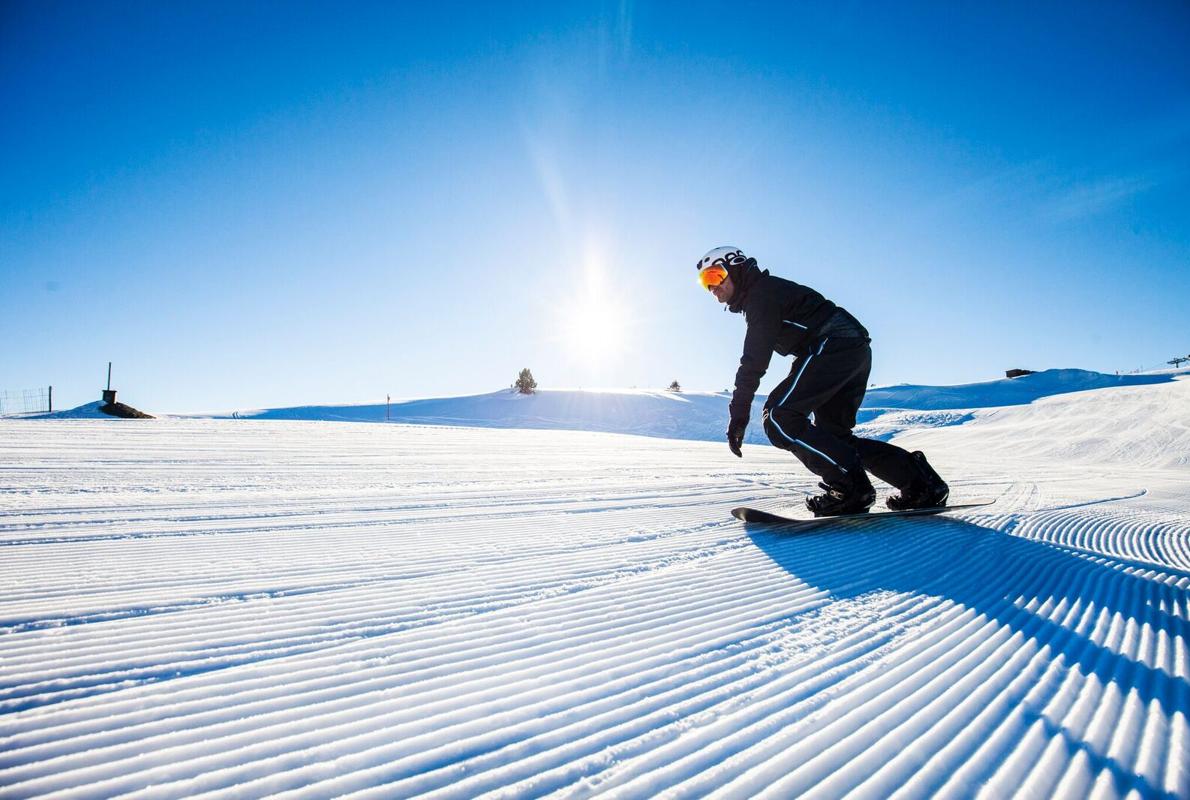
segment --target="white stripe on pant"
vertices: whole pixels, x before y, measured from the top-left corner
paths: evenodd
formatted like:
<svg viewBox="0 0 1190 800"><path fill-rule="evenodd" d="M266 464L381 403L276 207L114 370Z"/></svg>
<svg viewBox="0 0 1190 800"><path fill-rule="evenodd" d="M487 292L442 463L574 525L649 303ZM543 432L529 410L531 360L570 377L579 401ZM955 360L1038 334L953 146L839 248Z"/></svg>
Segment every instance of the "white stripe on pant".
<svg viewBox="0 0 1190 800"><path fill-rule="evenodd" d="M799 439L792 437L784 431L774 417L771 409L769 413L769 420L777 431L793 444L815 453L846 474L848 470L840 465L833 459ZM829 338L824 338L816 352L807 356L789 389L780 402L775 405L774 409L781 406L787 401L797 385L806 368L815 355L820 356Z"/></svg>

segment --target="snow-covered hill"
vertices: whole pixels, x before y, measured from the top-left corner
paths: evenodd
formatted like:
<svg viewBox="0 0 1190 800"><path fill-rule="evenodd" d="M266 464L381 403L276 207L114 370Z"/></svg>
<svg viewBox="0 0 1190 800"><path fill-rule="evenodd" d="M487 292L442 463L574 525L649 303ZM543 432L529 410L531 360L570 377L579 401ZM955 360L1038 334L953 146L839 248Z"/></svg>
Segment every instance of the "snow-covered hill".
<svg viewBox="0 0 1190 800"><path fill-rule="evenodd" d="M413 400L384 405L311 405L187 416L194 418L374 422L472 427L592 431L707 441L722 441L726 427L729 393L686 392L682 393L641 390L545 390L527 396L508 390L469 396ZM1188 371L1119 376L1074 369L1044 371L1019 378L951 386L900 385L870 389L859 415L862 435L885 439L907 429L961 424L974 418L977 409L1026 405L1042 398L1101 389L1167 384ZM755 399L747 441L756 444L768 444L759 420L766 396ZM44 416L63 419L105 418L98 410L99 402Z"/></svg>
<svg viewBox="0 0 1190 800"><path fill-rule="evenodd" d="M0 421L0 553L0 794L4 797L730 797L1190 797L1190 433L1190 379L1060 393L1016 405L991 402L987 383L975 405L873 411L866 424L930 454L960 499L995 498L995 505L946 517L875 519L794 535L738 523L727 512L738 504L793 508L814 483L788 453L752 445L738 461L717 441L551 430L213 419ZM664 395L638 401L674 408L697 399ZM707 396L721 429L724 397Z"/></svg>
<svg viewBox="0 0 1190 800"><path fill-rule="evenodd" d="M719 442L724 436L730 394L698 392L677 393L640 390L594 391L545 389L528 396L509 390L471 396L416 400L384 405L336 405L304 406L231 412L211 416L279 420L311 420L376 422L597 431ZM871 423L893 410L929 412L903 416L867 428L867 434L885 438L908 427L956 424L970 419L970 409L1027 404L1042 397L1105 388L1169 383L1176 373L1116 376L1076 369L1049 370L1011 380L1006 379L955 386L901 385L871 389L865 400L860 423ZM748 442L767 443L760 425L750 426ZM752 418L759 421L766 396L759 396L754 402Z"/></svg>

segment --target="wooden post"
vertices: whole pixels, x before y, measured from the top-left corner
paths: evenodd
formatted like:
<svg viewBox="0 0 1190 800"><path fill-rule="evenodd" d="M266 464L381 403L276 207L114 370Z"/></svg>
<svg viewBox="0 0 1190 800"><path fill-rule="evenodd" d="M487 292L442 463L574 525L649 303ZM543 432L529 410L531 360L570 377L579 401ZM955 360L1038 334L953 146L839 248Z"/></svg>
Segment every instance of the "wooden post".
<svg viewBox="0 0 1190 800"><path fill-rule="evenodd" d="M48 387L48 413L52 413L52 385Z"/></svg>
<svg viewBox="0 0 1190 800"><path fill-rule="evenodd" d="M391 395L386 395L386 421L390 421L390 415Z"/></svg>
<svg viewBox="0 0 1190 800"><path fill-rule="evenodd" d="M104 404L111 405L116 405L116 391L111 389L111 378L112 362L109 362L108 367L108 371L107 388L102 393L102 400Z"/></svg>

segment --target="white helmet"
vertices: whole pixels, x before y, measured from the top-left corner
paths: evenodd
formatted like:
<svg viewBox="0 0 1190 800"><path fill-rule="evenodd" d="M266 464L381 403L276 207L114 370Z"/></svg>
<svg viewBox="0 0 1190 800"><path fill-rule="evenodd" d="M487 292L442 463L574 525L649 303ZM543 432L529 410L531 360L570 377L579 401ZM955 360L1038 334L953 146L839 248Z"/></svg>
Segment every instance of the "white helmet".
<svg viewBox="0 0 1190 800"><path fill-rule="evenodd" d="M709 251L697 262L697 269L700 271L708 266L717 265L729 268L744 264L748 259L738 247L728 246L720 246Z"/></svg>

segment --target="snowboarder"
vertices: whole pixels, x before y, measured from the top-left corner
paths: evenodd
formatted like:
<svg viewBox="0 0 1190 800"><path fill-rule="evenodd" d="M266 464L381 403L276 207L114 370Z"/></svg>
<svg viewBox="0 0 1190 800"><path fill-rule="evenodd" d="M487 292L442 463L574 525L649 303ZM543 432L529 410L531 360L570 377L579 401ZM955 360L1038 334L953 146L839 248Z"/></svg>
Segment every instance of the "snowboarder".
<svg viewBox="0 0 1190 800"><path fill-rule="evenodd" d="M796 356L788 376L774 388L763 408L763 426L773 445L793 452L810 471L821 477L824 494L807 499L806 504L816 517L866 512L875 503L876 494L865 470L900 490L885 501L890 509L903 510L945 506L950 489L919 451L911 453L886 442L858 437L852 432L871 368L870 335L854 316L813 289L769 274L736 247L718 247L708 252L697 264L700 283L733 313L744 313L747 329L730 408L730 421L726 435L730 451L739 457L754 395L774 353Z"/></svg>

